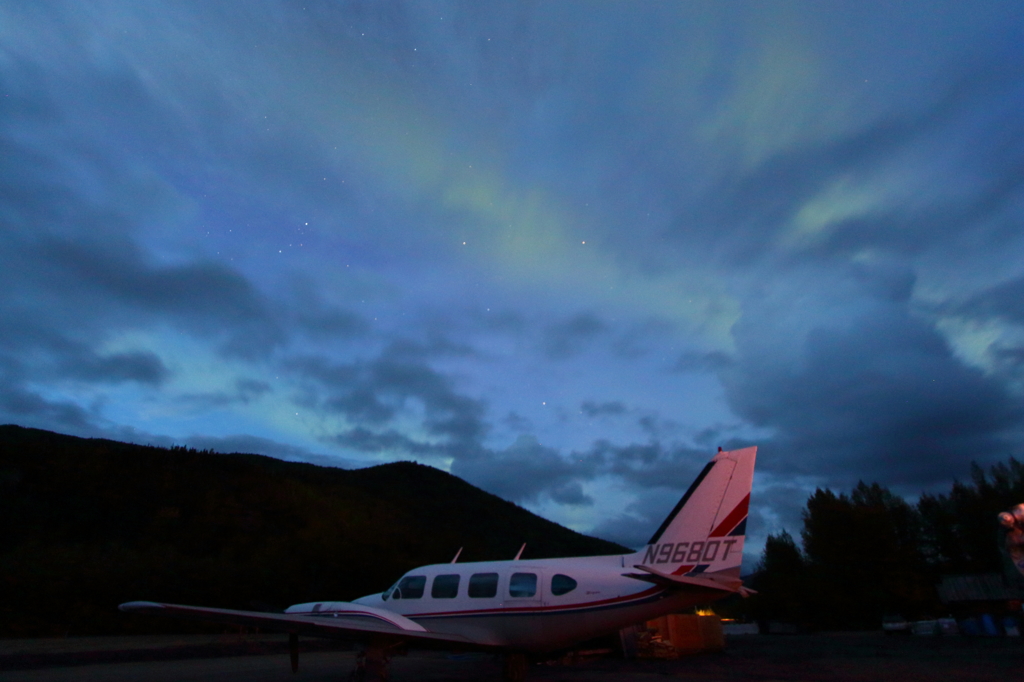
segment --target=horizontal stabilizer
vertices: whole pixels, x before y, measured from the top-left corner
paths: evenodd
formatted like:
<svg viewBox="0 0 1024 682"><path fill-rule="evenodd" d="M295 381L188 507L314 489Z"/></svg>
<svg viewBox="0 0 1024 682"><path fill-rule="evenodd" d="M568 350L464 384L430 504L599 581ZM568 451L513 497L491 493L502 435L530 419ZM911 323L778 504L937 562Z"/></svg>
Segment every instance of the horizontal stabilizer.
<svg viewBox="0 0 1024 682"><path fill-rule="evenodd" d="M757 592L745 587L740 579L727 575L705 574L698 576L672 575L643 565L635 565L634 568L644 573L627 573L623 576L674 589L692 589L696 588L738 593L744 597Z"/></svg>

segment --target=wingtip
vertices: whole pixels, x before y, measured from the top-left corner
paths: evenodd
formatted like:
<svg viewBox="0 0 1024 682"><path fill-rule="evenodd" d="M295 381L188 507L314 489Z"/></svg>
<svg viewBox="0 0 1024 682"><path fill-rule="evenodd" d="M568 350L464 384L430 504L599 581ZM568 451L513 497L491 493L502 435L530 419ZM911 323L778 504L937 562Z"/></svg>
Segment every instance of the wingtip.
<svg viewBox="0 0 1024 682"><path fill-rule="evenodd" d="M123 612L144 611L164 608L162 604L149 601L133 601L120 604L117 608Z"/></svg>

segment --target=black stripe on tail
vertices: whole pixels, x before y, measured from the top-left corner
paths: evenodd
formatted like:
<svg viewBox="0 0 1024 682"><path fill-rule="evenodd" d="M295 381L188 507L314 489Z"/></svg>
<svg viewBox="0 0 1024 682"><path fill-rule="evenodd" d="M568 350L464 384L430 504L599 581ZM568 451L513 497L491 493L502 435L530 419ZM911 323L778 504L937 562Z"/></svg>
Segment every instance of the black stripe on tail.
<svg viewBox="0 0 1024 682"><path fill-rule="evenodd" d="M657 543L661 536L708 474L716 463L715 460L707 463L703 469L680 500L672 511L666 518L654 534L647 544L649 545Z"/></svg>

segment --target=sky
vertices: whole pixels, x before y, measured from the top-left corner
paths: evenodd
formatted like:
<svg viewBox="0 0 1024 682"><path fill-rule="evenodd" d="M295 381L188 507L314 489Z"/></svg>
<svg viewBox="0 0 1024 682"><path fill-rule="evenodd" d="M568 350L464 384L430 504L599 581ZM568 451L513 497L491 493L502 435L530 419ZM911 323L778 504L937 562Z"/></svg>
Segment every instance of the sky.
<svg viewBox="0 0 1024 682"><path fill-rule="evenodd" d="M858 480L877 481L910 498L968 476L971 464L1024 456L1024 9L1018 1L652 2L37 1L0 3L0 421L77 435L272 456L348 468L409 459L439 467L561 524L635 547L643 544L717 447L759 446L750 524L752 553L769 533L800 530L802 505L818 485L848 491Z"/></svg>

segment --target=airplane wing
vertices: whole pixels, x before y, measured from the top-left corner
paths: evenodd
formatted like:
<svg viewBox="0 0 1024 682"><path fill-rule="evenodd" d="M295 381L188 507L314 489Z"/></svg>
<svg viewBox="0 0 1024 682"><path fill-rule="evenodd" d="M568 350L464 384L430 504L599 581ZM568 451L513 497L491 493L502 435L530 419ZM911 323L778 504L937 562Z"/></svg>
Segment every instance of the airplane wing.
<svg viewBox="0 0 1024 682"><path fill-rule="evenodd" d="M329 609L315 613L272 613L169 604L144 601L123 603L118 608L125 612L167 616L257 627L267 630L359 641L381 638L407 641L421 647L457 645L461 647L488 648L462 636L448 633L432 632L404 616L377 608L344 602L332 602Z"/></svg>
<svg viewBox="0 0 1024 682"><path fill-rule="evenodd" d="M752 594L757 594L755 590L744 587L741 580L733 577L710 574L695 576L676 575L665 573L644 565L637 565L633 567L644 573L624 573L623 576L652 583L672 589L703 589L736 593L746 597Z"/></svg>

